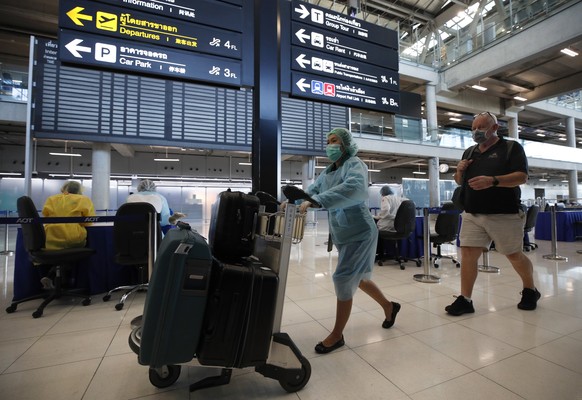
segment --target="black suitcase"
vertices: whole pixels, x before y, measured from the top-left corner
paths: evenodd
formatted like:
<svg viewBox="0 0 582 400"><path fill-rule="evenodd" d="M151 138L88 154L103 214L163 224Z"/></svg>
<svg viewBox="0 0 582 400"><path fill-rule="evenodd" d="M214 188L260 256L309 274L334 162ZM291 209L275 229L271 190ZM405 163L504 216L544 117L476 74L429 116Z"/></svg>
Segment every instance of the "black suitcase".
<svg viewBox="0 0 582 400"><path fill-rule="evenodd" d="M246 258L239 264L229 264L214 260L207 307L205 314L204 327L197 355L200 364L205 365L240 368L264 364L268 357L273 326L279 277L270 269L263 266L261 262Z"/></svg>
<svg viewBox="0 0 582 400"><path fill-rule="evenodd" d="M149 285L144 308L143 323L140 332L138 363L158 369L164 365L188 362L194 358L200 337L207 300L212 266L212 258L209 246L204 238L196 232L191 230L188 224L178 222L179 229L171 229L165 236L160 246Z"/></svg>
<svg viewBox="0 0 582 400"><path fill-rule="evenodd" d="M209 229L209 243L211 247L213 256L222 261L238 262L243 257L251 256L253 250L254 238L260 202L258 197L240 192L233 192L229 190L220 193L216 201L212 207L210 224Z"/></svg>

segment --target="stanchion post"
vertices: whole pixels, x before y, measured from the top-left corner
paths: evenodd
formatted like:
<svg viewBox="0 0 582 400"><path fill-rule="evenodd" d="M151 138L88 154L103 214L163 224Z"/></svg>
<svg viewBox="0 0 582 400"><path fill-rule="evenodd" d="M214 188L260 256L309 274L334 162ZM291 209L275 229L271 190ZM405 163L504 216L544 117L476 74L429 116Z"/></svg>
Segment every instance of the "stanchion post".
<svg viewBox="0 0 582 400"><path fill-rule="evenodd" d="M568 261L568 258L557 254L557 234L556 213L556 209L555 205L550 206L551 228L551 247L552 253L547 255L543 255L543 258L546 259L560 261Z"/></svg>
<svg viewBox="0 0 582 400"><path fill-rule="evenodd" d="M4 250L0 252L0 255L10 256L14 256L14 251L8 249L9 245L9 234L8 236L9 225L7 222L5 225L4 244ZM5 211L6 215L6 218L8 218L8 210Z"/></svg>
<svg viewBox="0 0 582 400"><path fill-rule="evenodd" d="M493 273L497 273L501 272L499 267L491 266L489 263L489 251L484 249L482 254L483 260L483 264L478 266L478 270L482 272Z"/></svg>
<svg viewBox="0 0 582 400"><path fill-rule="evenodd" d="M414 280L421 282L428 283L440 283L440 277L430 274L431 255L430 246L429 214L429 209L425 207L423 210L423 233L424 255L424 274L416 274L413 276Z"/></svg>

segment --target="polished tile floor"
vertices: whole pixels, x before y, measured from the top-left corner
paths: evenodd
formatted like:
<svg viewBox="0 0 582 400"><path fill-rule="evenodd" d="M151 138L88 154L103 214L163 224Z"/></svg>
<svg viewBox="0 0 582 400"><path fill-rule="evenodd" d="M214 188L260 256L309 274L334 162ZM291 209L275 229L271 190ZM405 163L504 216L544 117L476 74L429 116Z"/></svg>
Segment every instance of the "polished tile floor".
<svg viewBox="0 0 582 400"><path fill-rule="evenodd" d="M139 294L121 311L115 311L113 302L103 303L100 296L93 296L93 304L87 307L65 301L50 305L40 320L30 317L36 303L22 304L14 314L0 313L0 398L13 400L134 399L328 399L501 400L505 399L582 400L582 255L576 253L582 243L558 243L557 254L568 257L569 261L550 261L541 256L552 253L550 243L540 240L538 250L527 253L534 263L537 286L543 295L536 311L521 311L516 308L521 287L519 278L504 258L495 252L491 252L489 264L501 267L500 273L480 273L474 294L476 313L452 318L443 309L459 291L459 270L445 259L440 269L431 272L441 277L441 283L419 283L411 277L424 271L410 262L405 271L392 264L374 268L375 280L389 298L402 303L402 309L392 330L381 329L383 314L378 306L363 293L356 294L352 316L345 332L346 346L330 354L318 356L312 348L325 336L334 323L335 300L331 278L337 253L326 253L327 232L308 229L304 241L292 248L282 331L288 333L311 363L312 377L300 392L287 394L276 381L265 378L251 369L235 370L230 385L189 393L189 384L205 376L216 374L216 370L197 366L195 362L183 366L179 380L168 389L157 389L149 383L148 368L140 365L127 343L131 320L142 313L145 294ZM3 268L1 301L3 310L11 298L12 257L0 256ZM444 252L455 251L451 245Z"/></svg>

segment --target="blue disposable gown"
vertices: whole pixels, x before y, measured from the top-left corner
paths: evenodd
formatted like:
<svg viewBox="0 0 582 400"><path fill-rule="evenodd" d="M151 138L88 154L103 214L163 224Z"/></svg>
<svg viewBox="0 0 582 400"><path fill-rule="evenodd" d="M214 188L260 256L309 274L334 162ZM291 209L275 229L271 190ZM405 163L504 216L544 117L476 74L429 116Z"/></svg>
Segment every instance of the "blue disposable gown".
<svg viewBox="0 0 582 400"><path fill-rule="evenodd" d="M338 250L338 264L334 273L333 277L337 298L342 301L351 299L358 287L361 280L371 278L375 255L378 235L377 228L366 203L368 196L368 171L366 166L358 157L349 157L335 172L328 169L324 170L313 184L308 187L307 192L328 211L329 227L332 239Z"/></svg>

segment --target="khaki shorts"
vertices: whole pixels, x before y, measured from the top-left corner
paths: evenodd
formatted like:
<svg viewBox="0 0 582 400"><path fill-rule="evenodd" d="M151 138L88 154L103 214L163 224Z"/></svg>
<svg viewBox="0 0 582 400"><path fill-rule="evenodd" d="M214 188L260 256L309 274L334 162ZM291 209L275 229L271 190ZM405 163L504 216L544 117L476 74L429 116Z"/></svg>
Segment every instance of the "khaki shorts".
<svg viewBox="0 0 582 400"><path fill-rule="evenodd" d="M462 212L462 224L460 234L460 242L461 246L470 247L480 247L488 249L492 241L495 243L495 249L502 254L507 255L522 251L523 247L523 243L525 219L525 213L521 210L516 214L473 214Z"/></svg>

